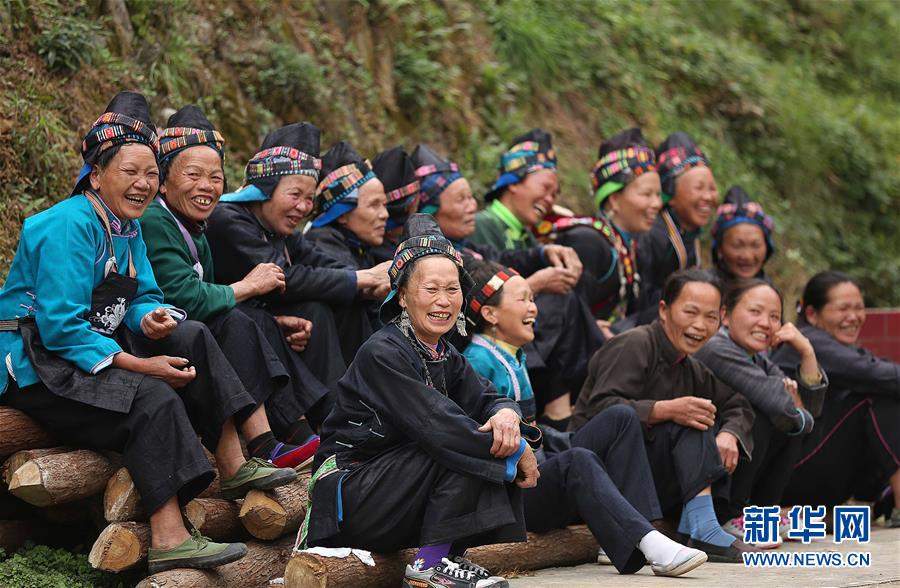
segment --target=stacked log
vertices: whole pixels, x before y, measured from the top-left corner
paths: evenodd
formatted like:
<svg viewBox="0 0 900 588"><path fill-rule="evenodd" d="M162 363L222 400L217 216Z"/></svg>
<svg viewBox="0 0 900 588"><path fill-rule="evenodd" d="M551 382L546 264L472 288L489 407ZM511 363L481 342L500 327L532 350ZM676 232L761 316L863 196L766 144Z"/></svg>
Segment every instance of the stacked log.
<svg viewBox="0 0 900 588"><path fill-rule="evenodd" d="M587 527L580 525L552 531L542 534L529 533L527 542L482 546L468 550L466 556L496 574L542 569L548 567L569 566L595 561L599 546ZM368 566L352 555L346 558L326 557L306 552L298 552L293 555L285 571L285 588L334 588L399 585L402 581L406 565L412 561L415 550L407 550L391 554L373 554L375 567Z"/></svg>
<svg viewBox="0 0 900 588"><path fill-rule="evenodd" d="M248 554L240 560L211 570L176 569L151 575L138 584L139 588L267 588L270 580L283 576L285 568L291 556L294 540L291 536L272 543L265 543L252 541L247 543Z"/></svg>
<svg viewBox="0 0 900 588"><path fill-rule="evenodd" d="M31 504L41 507L62 504L88 498L102 491L110 477L116 470L115 464L105 456L90 450L77 450L63 453L54 453L26 461L10 475L8 489L11 494Z"/></svg>
<svg viewBox="0 0 900 588"><path fill-rule="evenodd" d="M52 447L54 443L53 437L32 419L16 409L0 406L0 459L4 459L8 456L18 451L29 449Z"/></svg>
<svg viewBox="0 0 900 588"><path fill-rule="evenodd" d="M299 475L297 480L291 484L267 491L252 490L246 495L239 514L241 522L250 534L259 539L272 540L298 530L304 519L306 513L307 489L310 476L308 472Z"/></svg>
<svg viewBox="0 0 900 588"><path fill-rule="evenodd" d="M151 538L149 524L134 522L111 523L102 531L92 547L88 557L89 562L94 568L109 572L120 572L134 567L146 560Z"/></svg>

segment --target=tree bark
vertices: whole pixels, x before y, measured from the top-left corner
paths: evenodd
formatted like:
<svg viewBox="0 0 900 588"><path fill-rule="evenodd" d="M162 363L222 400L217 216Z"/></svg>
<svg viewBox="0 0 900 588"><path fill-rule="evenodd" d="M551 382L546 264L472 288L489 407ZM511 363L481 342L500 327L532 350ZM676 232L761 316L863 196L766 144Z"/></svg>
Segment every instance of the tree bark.
<svg viewBox="0 0 900 588"><path fill-rule="evenodd" d="M124 0L104 0L103 2L105 11L110 17L121 51L122 56L127 57L132 54L132 46L134 38L134 31L130 21L130 16Z"/></svg>
<svg viewBox="0 0 900 588"><path fill-rule="evenodd" d="M12 474L9 486L9 492L25 501L38 506L45 506L61 504L87 498L102 491L110 476L116 471L116 467L110 459L98 453L87 450L78 450L69 452L44 456L26 462Z"/></svg>
<svg viewBox="0 0 900 588"><path fill-rule="evenodd" d="M570 566L595 561L597 556L598 544L586 526L578 525L541 534L529 533L527 543L495 544L468 549L466 556L495 574L541 569L549 567ZM411 562L416 550L405 550L392 554L372 554L377 566L369 567L353 556L346 558L330 558L303 552L294 553L285 570L285 588L343 588L367 586L399 585L402 581L405 565Z"/></svg>
<svg viewBox="0 0 900 588"><path fill-rule="evenodd" d="M18 451L28 449L50 447L55 444L52 437L35 421L18 410L8 407L0 406L0 459L4 459L8 456Z"/></svg>
<svg viewBox="0 0 900 588"><path fill-rule="evenodd" d="M146 560L151 540L150 528L148 524L133 522L111 523L101 533L94 543L88 557L89 562L94 568L109 572L119 572L136 566Z"/></svg>
<svg viewBox="0 0 900 588"><path fill-rule="evenodd" d="M282 577L291 554L294 540L291 536L273 543L247 542L248 554L241 560L209 570L176 569L151 575L138 584L138 588L267 588L271 579Z"/></svg>
<svg viewBox="0 0 900 588"><path fill-rule="evenodd" d="M303 522L306 511L308 481L310 476L308 472L300 475L294 483L268 491L251 490L246 496L240 511L240 519L246 529L257 539L272 540L297 530Z"/></svg>
<svg viewBox="0 0 900 588"><path fill-rule="evenodd" d="M247 537L247 533L240 521L239 514L241 506L240 502L214 498L198 498L189 502L185 507L185 515L189 522L204 535L216 541L224 542L239 541Z"/></svg>

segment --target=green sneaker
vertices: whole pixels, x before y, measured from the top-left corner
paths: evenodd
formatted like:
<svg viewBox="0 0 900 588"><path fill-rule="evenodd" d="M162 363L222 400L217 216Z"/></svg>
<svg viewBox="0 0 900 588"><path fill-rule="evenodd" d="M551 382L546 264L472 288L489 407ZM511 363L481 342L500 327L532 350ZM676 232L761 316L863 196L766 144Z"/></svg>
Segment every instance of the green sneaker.
<svg viewBox="0 0 900 588"><path fill-rule="evenodd" d="M247 546L242 543L217 543L202 535L196 530L191 530L191 537L176 547L169 549L158 549L150 548L148 552L148 567L151 574L175 568L211 568L226 564L243 558L247 553Z"/></svg>
<svg viewBox="0 0 900 588"><path fill-rule="evenodd" d="M243 498L251 489L267 490L288 484L297 479L297 472L292 468L278 468L271 463L259 458L252 458L244 463L232 477L220 483L220 496L225 499L232 499Z"/></svg>

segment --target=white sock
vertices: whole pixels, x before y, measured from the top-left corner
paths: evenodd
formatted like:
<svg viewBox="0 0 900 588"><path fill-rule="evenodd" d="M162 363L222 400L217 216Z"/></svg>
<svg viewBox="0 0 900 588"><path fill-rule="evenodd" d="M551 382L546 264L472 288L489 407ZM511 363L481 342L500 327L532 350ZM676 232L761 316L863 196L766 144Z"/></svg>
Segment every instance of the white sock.
<svg viewBox="0 0 900 588"><path fill-rule="evenodd" d="M672 540L657 530L653 530L643 537L638 544L638 548L649 562L660 565L667 565L672 562L680 550L686 546Z"/></svg>

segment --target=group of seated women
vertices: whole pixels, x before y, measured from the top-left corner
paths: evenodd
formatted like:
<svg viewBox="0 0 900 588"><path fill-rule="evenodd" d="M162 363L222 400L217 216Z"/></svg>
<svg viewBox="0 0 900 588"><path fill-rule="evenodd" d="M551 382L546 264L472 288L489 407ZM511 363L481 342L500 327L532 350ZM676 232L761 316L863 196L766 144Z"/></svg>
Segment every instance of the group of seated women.
<svg viewBox="0 0 900 588"><path fill-rule="evenodd" d="M648 564L656 575L679 576L708 561L739 562L744 551L778 546L744 544L742 512L747 505L840 504L853 497L885 505L888 524L900 527L900 367L855 346L866 315L860 286L850 275L823 271L807 283L799 309L799 326L783 322L783 299L762 268L774 251L772 219L738 187L730 189L712 228L714 272L700 270L699 237L719 200L710 162L687 134L673 133L654 151L635 128L602 142L591 178L596 213L585 217L559 214L557 162L550 135L537 128L511 142L481 212L460 167L427 145L388 148L370 162L343 140L321 155L319 129L305 122L274 129L246 165L242 186L226 195L223 138L199 108L185 105L157 130L143 95L122 91L89 130L82 145L84 166L68 199L27 219L0 300L0 347L8 374L0 401L27 413L66 443L121 453L150 516L149 570L214 567L244 557L244 544L214 542L185 527L180 508L205 489L216 475L203 447L214 453L224 499L293 482L300 468L311 467L309 508L298 539L304 546L362 548L380 552L419 547L404 577L404 587L504 587L507 582L466 558L467 547L525 540L527 530L541 532L583 521L602 546L597 559L628 575Z"/></svg>

